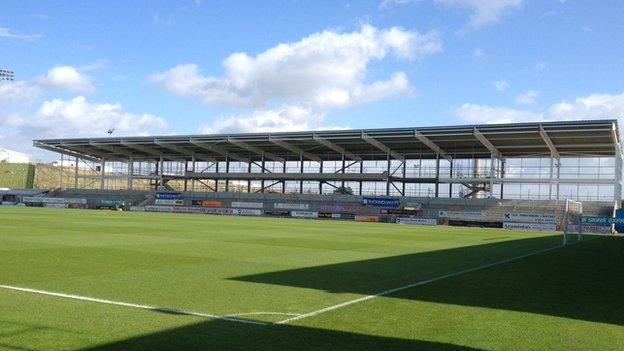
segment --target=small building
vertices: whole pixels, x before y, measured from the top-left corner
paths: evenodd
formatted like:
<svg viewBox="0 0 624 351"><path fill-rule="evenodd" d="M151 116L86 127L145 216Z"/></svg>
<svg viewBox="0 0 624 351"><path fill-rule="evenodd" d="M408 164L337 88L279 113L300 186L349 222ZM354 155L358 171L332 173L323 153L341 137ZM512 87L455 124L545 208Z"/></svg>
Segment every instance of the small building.
<svg viewBox="0 0 624 351"><path fill-rule="evenodd" d="M24 153L7 149L1 148L0 149L0 162L15 163L30 163L31 157L31 155Z"/></svg>

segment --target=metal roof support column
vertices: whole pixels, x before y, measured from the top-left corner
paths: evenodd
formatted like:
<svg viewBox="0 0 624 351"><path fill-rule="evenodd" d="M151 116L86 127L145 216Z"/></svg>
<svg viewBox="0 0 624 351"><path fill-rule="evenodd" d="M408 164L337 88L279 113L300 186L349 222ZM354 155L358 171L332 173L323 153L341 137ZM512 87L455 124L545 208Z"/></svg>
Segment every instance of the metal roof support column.
<svg viewBox="0 0 624 351"><path fill-rule="evenodd" d="M345 156L346 155L342 154L342 172L344 175L345 171ZM345 186L345 182L344 180L341 182L341 186L344 191Z"/></svg>
<svg viewBox="0 0 624 351"><path fill-rule="evenodd" d="M285 193L286 191L286 181L285 179L282 183L282 193ZM283 173L286 173L287 166L286 162L288 161L284 160L283 163Z"/></svg>
<svg viewBox="0 0 624 351"><path fill-rule="evenodd" d="M453 178L453 161L450 161L450 172L449 174L450 178ZM453 184L451 181L449 184L449 198L452 198L452 192Z"/></svg>
<svg viewBox="0 0 624 351"><path fill-rule="evenodd" d="M419 157L418 174L418 178L421 178L422 176L422 151L420 151L419 153ZM422 189L422 183L418 183L418 197L421 197Z"/></svg>
<svg viewBox="0 0 624 351"><path fill-rule="evenodd" d="M552 154L551 154L549 158L550 163L549 166L549 200L552 200L553 180L554 174L554 158Z"/></svg>
<svg viewBox="0 0 624 351"><path fill-rule="evenodd" d="M61 158L59 168L59 188L62 189L63 185L63 166L64 156L61 152Z"/></svg>
<svg viewBox="0 0 624 351"><path fill-rule="evenodd" d="M559 167L560 159L560 155L557 149L552 140L545 129L544 129L542 125L539 125L539 133L542 139L550 151L550 163L549 186L549 199L552 199L553 174L553 164L556 159L557 163L557 199L559 199L559 177L560 171Z"/></svg>
<svg viewBox="0 0 624 351"><path fill-rule="evenodd" d="M196 162L195 157L196 156L192 155L191 162L192 168L192 172L195 173L196 171ZM191 190L194 194L195 190L195 181L194 177L191 181Z"/></svg>
<svg viewBox="0 0 624 351"><path fill-rule="evenodd" d="M215 186L213 190L216 192L219 191L219 179L214 178ZM215 164L215 173L219 173L219 161L215 161L214 166ZM203 172L209 169L207 163L206 166L202 171ZM227 187L227 183L228 181L226 179L225 184L226 189ZM198 184L202 184L201 180ZM204 185L206 185L205 183ZM226 158L227 160L227 157Z"/></svg>
<svg viewBox="0 0 624 351"><path fill-rule="evenodd" d="M506 160L504 158L502 159L501 160L501 175L500 194L500 198L501 200L504 199L504 182L503 180L505 177Z"/></svg>
<svg viewBox="0 0 624 351"><path fill-rule="evenodd" d="M188 190L188 179L186 175L188 172L188 162L186 159L184 162L184 192L187 192Z"/></svg>
<svg viewBox="0 0 624 351"><path fill-rule="evenodd" d="M127 186L128 190L132 190L133 188L134 165L134 161L133 157L129 157L128 164L128 182ZM185 185L185 189L186 191L186 187Z"/></svg>
<svg viewBox="0 0 624 351"><path fill-rule="evenodd" d="M559 200L560 198L560 181L559 183L560 177L561 165L561 161L562 160L558 159L556 165L557 169L556 174L556 200Z"/></svg>
<svg viewBox="0 0 624 351"><path fill-rule="evenodd" d="M261 155L261 173L265 173L265 156L263 155ZM260 191L263 193L265 192L265 188L264 190L265 185L265 181L263 178L261 181L261 187Z"/></svg>
<svg viewBox="0 0 624 351"><path fill-rule="evenodd" d="M440 153L436 154L436 173L435 192L435 197L438 198L439 196L439 188L440 164Z"/></svg>
<svg viewBox="0 0 624 351"><path fill-rule="evenodd" d="M229 173L230 165L230 163L228 155L225 156L225 161L226 173ZM229 192L229 179L226 179L225 182L225 191L228 192Z"/></svg>
<svg viewBox="0 0 624 351"><path fill-rule="evenodd" d="M614 186L614 200L616 203L617 208L621 208L622 196L622 166L623 162L622 155L619 144L616 146L615 163Z"/></svg>
<svg viewBox="0 0 624 351"><path fill-rule="evenodd" d="M388 177L386 183L386 196L389 196L390 194L390 182L391 162L390 153L387 153L387 173Z"/></svg>
<svg viewBox="0 0 624 351"><path fill-rule="evenodd" d="M247 192L250 193L251 193L251 180L248 180L247 183ZM250 161L248 164L248 173L251 173L252 164Z"/></svg>
<svg viewBox="0 0 624 351"><path fill-rule="evenodd" d="M303 174L304 172L304 165L303 154L300 154L300 160L299 158L300 166L300 174ZM299 193L302 194L303 192L303 180L300 180Z"/></svg>
<svg viewBox="0 0 624 351"><path fill-rule="evenodd" d="M405 177L406 179L406 168L407 160L404 160L402 170L402 175L403 179L402 186L402 196L405 196L406 186Z"/></svg>
<svg viewBox="0 0 624 351"><path fill-rule="evenodd" d="M101 163L100 180L100 189L103 190L105 181L104 179L105 173L106 160L104 159L103 158Z"/></svg>
<svg viewBox="0 0 624 351"><path fill-rule="evenodd" d="M323 189L322 188L323 182L321 181L319 181L319 194L321 194L323 193ZM323 162L321 159L319 163L320 166L319 173L323 173Z"/></svg>
<svg viewBox="0 0 624 351"><path fill-rule="evenodd" d="M159 161L159 170L158 168L159 182L160 184L157 185L157 191L159 186L162 187L164 184L164 159L162 155L161 154Z"/></svg>
<svg viewBox="0 0 624 351"><path fill-rule="evenodd" d="M362 196L363 186L363 181L359 181L359 195ZM363 165L364 160L361 160L360 163L360 171L359 169L360 174L363 174L364 164Z"/></svg>
<svg viewBox="0 0 624 351"><path fill-rule="evenodd" d="M74 182L74 188L77 189L78 187L78 164L79 160L77 156L75 157Z"/></svg>
<svg viewBox="0 0 624 351"><path fill-rule="evenodd" d="M490 168L490 172L489 187L490 197L493 198L494 196L493 190L495 173L495 167L496 155L493 153L491 153Z"/></svg>

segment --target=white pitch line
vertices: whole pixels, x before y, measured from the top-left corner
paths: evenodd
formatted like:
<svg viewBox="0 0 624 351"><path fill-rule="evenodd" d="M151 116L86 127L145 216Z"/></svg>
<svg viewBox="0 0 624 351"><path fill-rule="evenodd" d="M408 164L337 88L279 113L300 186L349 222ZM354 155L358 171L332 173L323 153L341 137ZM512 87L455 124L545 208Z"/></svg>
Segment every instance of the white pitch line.
<svg viewBox="0 0 624 351"><path fill-rule="evenodd" d="M227 317L236 317L250 315L276 315L293 316L297 316L301 315L300 313L280 312L244 312L242 313L228 314L224 316Z"/></svg>
<svg viewBox="0 0 624 351"><path fill-rule="evenodd" d="M487 268L525 258L564 247L566 245L556 245L558 246L540 250L519 256L479 266L456 272L447 274L426 280L413 283L389 290L348 301L304 314L276 322L276 324L286 324L293 321L299 320L342 308L351 305L378 297L388 295L393 293L420 286L448 278L468 273Z"/></svg>
<svg viewBox="0 0 624 351"><path fill-rule="evenodd" d="M71 294L62 293L42 290L21 287L6 285L0 285L0 288L11 290L58 297L85 301L135 308L166 313L181 314L228 321L251 324L266 325L269 323L258 321L225 316L219 316L205 313L172 308L147 305L116 301Z"/></svg>

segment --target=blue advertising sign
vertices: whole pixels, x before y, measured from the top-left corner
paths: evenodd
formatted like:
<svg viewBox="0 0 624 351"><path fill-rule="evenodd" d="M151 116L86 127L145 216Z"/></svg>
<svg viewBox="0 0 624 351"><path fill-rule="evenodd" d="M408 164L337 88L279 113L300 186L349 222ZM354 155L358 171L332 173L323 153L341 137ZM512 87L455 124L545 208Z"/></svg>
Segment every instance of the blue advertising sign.
<svg viewBox="0 0 624 351"><path fill-rule="evenodd" d="M600 225L607 226L613 224L620 224L624 223L624 218L603 217L593 216L583 216L581 220L582 224L595 225Z"/></svg>
<svg viewBox="0 0 624 351"><path fill-rule="evenodd" d="M157 192L156 195L156 199L177 199L181 198L181 193L179 192Z"/></svg>
<svg viewBox="0 0 624 351"><path fill-rule="evenodd" d="M398 207L400 203L399 199L385 198L363 198L362 203L364 205L372 206L377 207Z"/></svg>

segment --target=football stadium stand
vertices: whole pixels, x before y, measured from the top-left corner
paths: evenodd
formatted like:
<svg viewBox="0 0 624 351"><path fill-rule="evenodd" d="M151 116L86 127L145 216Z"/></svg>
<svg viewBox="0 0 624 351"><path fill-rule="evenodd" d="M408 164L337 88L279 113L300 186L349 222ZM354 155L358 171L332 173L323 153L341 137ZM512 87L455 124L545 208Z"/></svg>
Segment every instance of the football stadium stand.
<svg viewBox="0 0 624 351"><path fill-rule="evenodd" d="M595 120L512 124L274 133L34 140L34 146L61 154L60 166L70 159L74 167L59 173L59 187L44 196L24 197L24 203L36 206L107 208L124 208L132 210L346 219L424 224L452 224L552 230L560 226L564 199L583 201L585 214L608 215L621 206L621 182L622 154L617 120Z"/></svg>

